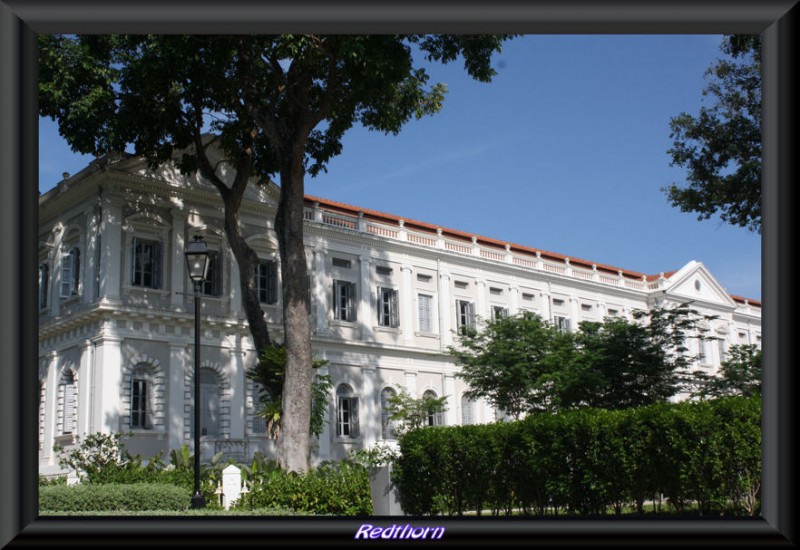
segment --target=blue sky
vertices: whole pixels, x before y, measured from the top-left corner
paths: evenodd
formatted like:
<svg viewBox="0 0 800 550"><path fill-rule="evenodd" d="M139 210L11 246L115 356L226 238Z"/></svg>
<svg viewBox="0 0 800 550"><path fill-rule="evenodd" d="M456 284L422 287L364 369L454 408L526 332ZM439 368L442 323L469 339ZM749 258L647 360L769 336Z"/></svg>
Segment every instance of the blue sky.
<svg viewBox="0 0 800 550"><path fill-rule="evenodd" d="M459 63L429 66L432 81L447 83L449 91L440 114L409 123L396 137L354 128L345 136L343 154L329 163L328 172L305 181L308 194L493 238L650 274L678 269L693 259L704 263L729 293L761 300L761 235L723 223L717 217L702 221L669 205L661 187L684 180L684 170L669 166L669 119L684 111L696 115L701 105L705 71L720 53L721 36L704 35L594 36L539 35L520 37L508 42L492 62L498 73L490 84L472 81ZM72 154L50 120L40 121L40 192L51 188L65 172L76 173L92 159Z"/></svg>

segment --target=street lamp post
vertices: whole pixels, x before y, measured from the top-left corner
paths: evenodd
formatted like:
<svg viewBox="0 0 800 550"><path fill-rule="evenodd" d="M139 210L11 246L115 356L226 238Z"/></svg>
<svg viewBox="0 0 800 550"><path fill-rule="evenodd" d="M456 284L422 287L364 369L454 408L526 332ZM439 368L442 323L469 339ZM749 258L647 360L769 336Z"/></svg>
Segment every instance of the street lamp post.
<svg viewBox="0 0 800 550"><path fill-rule="evenodd" d="M200 378L199 374L200 366L200 342L201 338L200 325L200 297L203 283L206 278L208 266L208 246L203 240L202 236L196 235L193 241L187 244L185 252L189 275L194 285L195 327L195 358L194 381L194 492L191 503L191 509L205 508L206 504L200 486Z"/></svg>

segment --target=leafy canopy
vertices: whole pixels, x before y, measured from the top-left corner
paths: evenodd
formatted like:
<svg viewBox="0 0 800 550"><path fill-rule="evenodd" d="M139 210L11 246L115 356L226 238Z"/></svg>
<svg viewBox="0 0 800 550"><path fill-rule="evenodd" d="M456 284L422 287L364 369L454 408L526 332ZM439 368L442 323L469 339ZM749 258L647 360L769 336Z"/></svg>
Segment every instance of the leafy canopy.
<svg viewBox="0 0 800 550"><path fill-rule="evenodd" d="M719 376L705 376L695 395L706 398L714 398L728 396L735 396L752 397L761 395L762 357L762 351L755 345L732 345L728 350L728 358L721 363Z"/></svg>
<svg viewBox="0 0 800 550"><path fill-rule="evenodd" d="M687 304L656 307L648 311L634 311L632 320L609 316L602 322L582 322L577 332L562 331L530 311L515 316L488 321L480 330L461 335L459 345L449 349L461 369L459 376L472 388L464 394L472 398L484 397L495 407L516 418L538 411L557 411L586 407L616 409L641 406L664 401L697 383L691 368L696 357L691 355L685 343L692 338L703 339L702 322L713 320L713 316L701 316Z"/></svg>
<svg viewBox="0 0 800 550"><path fill-rule="evenodd" d="M447 86L430 83L426 69L413 66L415 49L430 61L447 63L463 57L465 70L474 78L487 83L495 73L490 64L491 54L499 48L508 35L251 35L243 36L177 35L40 35L40 114L57 120L60 132L76 151L98 155L132 149L156 165L171 159L176 150L202 146L198 138L204 130L218 136L216 142L236 169L244 147L254 156L255 173L264 179L279 169L279 158L300 145L304 150L304 168L312 176L324 170L327 162L342 151L341 137L355 124L387 133L397 133L407 121L440 111ZM187 173L199 168L204 159L191 150L184 152L179 166Z"/></svg>
<svg viewBox="0 0 800 550"><path fill-rule="evenodd" d="M707 219L716 213L725 222L760 232L761 224L761 106L760 39L759 35L736 35L725 37L721 49L728 57L719 60L707 70L708 83L702 94L712 101L701 108L699 114L694 116L684 112L670 120L673 147L668 151L672 159L671 165L687 168L687 187L682 187L675 183L663 189L667 194L672 205L684 212L696 212L700 220Z"/></svg>

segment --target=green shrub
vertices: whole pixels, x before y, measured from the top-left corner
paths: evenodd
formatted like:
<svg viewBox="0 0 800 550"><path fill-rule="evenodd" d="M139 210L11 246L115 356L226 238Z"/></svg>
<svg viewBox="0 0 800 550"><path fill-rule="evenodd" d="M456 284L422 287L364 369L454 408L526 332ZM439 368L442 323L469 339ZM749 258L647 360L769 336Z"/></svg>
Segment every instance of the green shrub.
<svg viewBox="0 0 800 550"><path fill-rule="evenodd" d="M721 513L756 514L759 510L761 463L760 398L731 397L699 403L660 404L624 410L582 409L559 414L537 413L521 421L487 425L425 428L410 431L400 437L400 457L394 462L393 477L404 512L414 515L480 513L487 508L494 514L511 514L515 510L542 515L549 513L593 514L619 513L632 509L641 514L648 499L660 503L663 494L674 512L682 513L717 514Z"/></svg>
<svg viewBox="0 0 800 550"><path fill-rule="evenodd" d="M368 471L364 466L345 461L340 463L325 463L303 475L273 469L265 473L246 495L237 502L236 508L276 508L317 514L349 516L368 515L372 513Z"/></svg>
<svg viewBox="0 0 800 550"><path fill-rule="evenodd" d="M44 487L62 485L67 485L67 476L63 475L53 476L47 477L49 476L38 475L38 484L39 488Z"/></svg>
<svg viewBox="0 0 800 550"><path fill-rule="evenodd" d="M49 512L112 511L153 511L157 510L176 511L188 509L191 499L191 491L184 488L166 484L137 483L128 485L114 484L82 484L70 486L65 485L42 487L39 492L39 509L41 514L45 515Z"/></svg>

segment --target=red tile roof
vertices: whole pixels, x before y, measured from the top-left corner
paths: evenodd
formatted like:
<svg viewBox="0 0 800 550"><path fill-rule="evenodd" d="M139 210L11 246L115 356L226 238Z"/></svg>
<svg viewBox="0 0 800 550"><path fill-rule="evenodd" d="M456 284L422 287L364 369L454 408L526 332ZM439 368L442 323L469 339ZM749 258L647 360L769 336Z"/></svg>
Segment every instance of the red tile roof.
<svg viewBox="0 0 800 550"><path fill-rule="evenodd" d="M471 243L474 236L477 243L485 246L494 247L505 252L507 244L511 251L535 255L539 253L542 258L564 262L568 257L570 265L592 269L593 265L600 271L616 275L621 272L623 277L630 279L649 282L659 279L663 274L650 275L613 266L593 262L586 260L513 243L509 243L488 237L476 235L457 230L441 227L425 222L408 219L391 214L374 210L356 207L351 205L306 194L305 199L310 206L316 203L328 211L357 217L361 212L365 219L385 223L398 224L402 220L405 228L435 234L441 228L442 236ZM760 302L731 295L731 298L738 302L745 302L760 307ZM664 278L669 278L678 271L675 270L663 273Z"/></svg>

